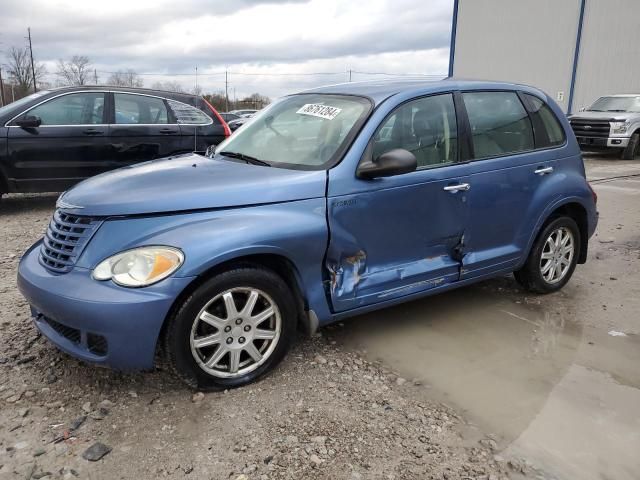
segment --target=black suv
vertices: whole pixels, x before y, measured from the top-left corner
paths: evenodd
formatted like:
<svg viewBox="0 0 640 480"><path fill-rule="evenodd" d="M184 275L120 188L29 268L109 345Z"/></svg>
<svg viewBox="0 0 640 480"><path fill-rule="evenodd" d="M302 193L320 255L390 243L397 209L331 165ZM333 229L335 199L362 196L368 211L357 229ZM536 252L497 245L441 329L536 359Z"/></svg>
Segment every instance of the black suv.
<svg viewBox="0 0 640 480"><path fill-rule="evenodd" d="M214 108L204 98L194 95L135 88L84 86L55 89L39 92L0 108L0 193L27 192L51 192L62 191L83 179L119 167L180 153L205 150L210 145L218 144L230 134L229 128Z"/></svg>

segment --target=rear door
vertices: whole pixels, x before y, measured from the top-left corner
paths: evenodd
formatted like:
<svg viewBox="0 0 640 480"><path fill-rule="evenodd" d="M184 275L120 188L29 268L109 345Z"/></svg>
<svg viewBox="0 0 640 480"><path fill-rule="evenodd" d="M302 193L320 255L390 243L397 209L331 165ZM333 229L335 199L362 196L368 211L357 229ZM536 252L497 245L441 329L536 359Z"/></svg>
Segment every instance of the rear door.
<svg viewBox="0 0 640 480"><path fill-rule="evenodd" d="M536 193L544 183L554 179L555 147L565 143L563 130L548 107L538 99L537 107L523 94L513 91L471 91L462 94L467 113L472 140L473 160L470 164L470 181L469 202L472 213L465 237L465 251L461 278L469 278L500 271L508 271L516 265L523 256L533 227L531 218L537 218ZM549 132L545 129L541 115L558 124L555 132Z"/></svg>
<svg viewBox="0 0 640 480"><path fill-rule="evenodd" d="M59 95L31 108L12 121L8 128L7 149L8 153L7 172L19 191L61 191L83 179L104 171L107 160L106 137L108 130L105 114L105 92L97 91L84 91ZM14 123L25 115L31 115L39 117L42 123L39 127L23 128Z"/></svg>
<svg viewBox="0 0 640 480"><path fill-rule="evenodd" d="M164 157L185 151L182 141L180 127L170 113L165 99L159 97L141 94L118 92L113 92L110 96L111 104L113 105L108 143L110 159L114 162L114 166L123 166Z"/></svg>
<svg viewBox="0 0 640 480"><path fill-rule="evenodd" d="M466 199L468 183L467 164L459 164L458 132L453 94L448 93L416 99L399 106L380 125L365 154L374 158L390 150L402 148L413 152L418 162L418 170L407 174L369 180L355 179L347 194L328 195L328 217L331 236L326 262L329 273L329 289L334 310L339 312L423 291L457 281L461 264L458 252L462 241L467 220L468 206Z"/></svg>

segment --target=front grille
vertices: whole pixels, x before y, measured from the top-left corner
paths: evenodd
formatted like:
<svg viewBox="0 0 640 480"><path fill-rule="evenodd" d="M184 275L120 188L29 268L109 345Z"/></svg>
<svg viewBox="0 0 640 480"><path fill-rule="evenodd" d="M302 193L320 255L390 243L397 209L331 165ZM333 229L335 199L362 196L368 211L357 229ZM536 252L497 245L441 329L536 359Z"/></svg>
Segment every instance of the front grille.
<svg viewBox="0 0 640 480"><path fill-rule="evenodd" d="M49 318L44 317L44 319L57 333L66 338L72 342L76 344L80 344L81 340L81 331L77 329L61 324Z"/></svg>
<svg viewBox="0 0 640 480"><path fill-rule="evenodd" d="M578 137L609 137L610 131L610 124L609 120L605 120L583 119L577 118L575 119L571 119L570 123L577 138Z"/></svg>
<svg viewBox="0 0 640 480"><path fill-rule="evenodd" d="M101 222L100 220L90 217L72 215L56 210L45 234L40 252L40 261L48 269L58 273L65 273L71 270L85 246Z"/></svg>

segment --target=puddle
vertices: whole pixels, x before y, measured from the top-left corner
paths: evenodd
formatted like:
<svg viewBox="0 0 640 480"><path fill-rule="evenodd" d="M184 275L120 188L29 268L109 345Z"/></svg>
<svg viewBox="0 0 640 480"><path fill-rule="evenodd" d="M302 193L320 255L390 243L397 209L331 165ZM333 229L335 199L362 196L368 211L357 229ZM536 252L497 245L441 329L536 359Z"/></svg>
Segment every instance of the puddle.
<svg viewBox="0 0 640 480"><path fill-rule="evenodd" d="M616 337L578 320L585 314L571 290L550 296L526 296L516 288L511 279L496 279L476 285L359 317L345 323L339 337L349 347L364 350L370 358L381 360L408 379L419 379L427 390L423 390L430 398L446 402L458 409L484 432L497 435L502 456L527 459L548 478L571 479L637 479L640 466L640 344L638 335ZM574 310L566 311L563 304L571 304Z"/></svg>

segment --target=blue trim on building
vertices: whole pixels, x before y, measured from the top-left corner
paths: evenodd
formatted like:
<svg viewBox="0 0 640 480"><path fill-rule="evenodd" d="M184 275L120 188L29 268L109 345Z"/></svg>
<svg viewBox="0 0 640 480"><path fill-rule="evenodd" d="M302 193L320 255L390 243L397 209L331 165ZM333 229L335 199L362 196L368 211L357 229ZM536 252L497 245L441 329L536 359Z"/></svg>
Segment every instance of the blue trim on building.
<svg viewBox="0 0 640 480"><path fill-rule="evenodd" d="M455 48L457 28L458 6L459 0L454 0L453 7L451 34L449 60L448 77L453 77L453 71L455 55Z"/></svg>
<svg viewBox="0 0 640 480"><path fill-rule="evenodd" d="M578 64L582 33L586 0L581 0L580 12L579 17L576 41L572 69L572 73L568 101L567 114L572 114L573 103L575 84L577 73L577 68Z"/></svg>

